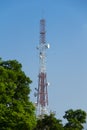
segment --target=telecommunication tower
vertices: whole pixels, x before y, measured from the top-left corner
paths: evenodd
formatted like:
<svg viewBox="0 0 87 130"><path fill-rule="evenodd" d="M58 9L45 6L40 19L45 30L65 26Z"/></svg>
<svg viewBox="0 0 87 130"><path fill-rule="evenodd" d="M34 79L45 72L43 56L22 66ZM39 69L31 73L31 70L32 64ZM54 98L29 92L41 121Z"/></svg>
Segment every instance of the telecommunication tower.
<svg viewBox="0 0 87 130"><path fill-rule="evenodd" d="M45 23L45 19L41 19L40 22L40 37L39 46L37 48L39 51L39 67L38 82L38 88L35 88L36 91L35 96L37 96L37 104L36 102L37 106L37 116L44 116L42 115L47 114L49 113L48 110L48 93L47 88L49 84L47 81L46 65L46 50L51 47L50 46L49 44L46 44L46 36Z"/></svg>

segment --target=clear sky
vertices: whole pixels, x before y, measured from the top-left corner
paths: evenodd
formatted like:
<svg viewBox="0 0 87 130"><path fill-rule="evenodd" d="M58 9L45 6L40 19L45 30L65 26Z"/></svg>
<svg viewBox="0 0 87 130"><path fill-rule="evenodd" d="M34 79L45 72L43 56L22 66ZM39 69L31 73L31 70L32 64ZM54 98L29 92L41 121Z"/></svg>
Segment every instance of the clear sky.
<svg viewBox="0 0 87 130"><path fill-rule="evenodd" d="M66 110L71 109L82 109L87 111L87 0L1 0L0 3L0 56L5 60L11 59L15 59L22 63L24 72L30 77L33 82L31 85L31 89L32 91L30 96L32 101L35 102L36 100L33 95L34 93L34 88L38 86L38 79L39 61L38 52L35 47L39 44L39 24L40 20L43 16L46 20L46 39L47 43L50 43L51 48L47 52L47 75L50 85L48 89L49 99L49 109L56 112L57 117L61 120Z"/></svg>

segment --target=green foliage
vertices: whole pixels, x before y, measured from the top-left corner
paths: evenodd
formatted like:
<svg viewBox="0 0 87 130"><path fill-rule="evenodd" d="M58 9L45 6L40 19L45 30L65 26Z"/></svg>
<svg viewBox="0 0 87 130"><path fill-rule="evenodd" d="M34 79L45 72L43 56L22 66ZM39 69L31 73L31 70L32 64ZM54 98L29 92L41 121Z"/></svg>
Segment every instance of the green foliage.
<svg viewBox="0 0 87 130"><path fill-rule="evenodd" d="M14 60L3 61L0 57L0 130L82 130L83 128L83 123L87 122L86 121L86 112L80 109L76 110L75 111L71 109L65 112L64 119L67 119L67 122L63 128L63 126L61 120L57 119L54 114L46 115L45 114L44 118L37 119L37 123L36 125L35 108L31 101L30 100L29 96L30 92L30 83L32 82L29 77L28 78L22 70L22 66L18 61Z"/></svg>
<svg viewBox="0 0 87 130"><path fill-rule="evenodd" d="M83 124L86 123L86 112L80 109L75 110L75 111L71 109L67 111L66 110L64 117L66 120L67 118L68 123L66 123L64 127L66 129L64 130L69 130L67 129L72 130L82 130L83 128Z"/></svg>
<svg viewBox="0 0 87 130"><path fill-rule="evenodd" d="M35 129L33 130L63 130L63 126L61 122L61 120L56 119L54 116L54 114L49 114L51 115L45 115L44 118L40 119L37 121L37 125Z"/></svg>
<svg viewBox="0 0 87 130"><path fill-rule="evenodd" d="M8 61L1 61L0 64L0 129L3 130L32 130L34 127L36 122L35 113L35 109L33 105L30 101L29 96L30 92L30 88L29 85L31 82L30 78L26 76L24 72L22 70L22 65L15 60L10 60Z"/></svg>

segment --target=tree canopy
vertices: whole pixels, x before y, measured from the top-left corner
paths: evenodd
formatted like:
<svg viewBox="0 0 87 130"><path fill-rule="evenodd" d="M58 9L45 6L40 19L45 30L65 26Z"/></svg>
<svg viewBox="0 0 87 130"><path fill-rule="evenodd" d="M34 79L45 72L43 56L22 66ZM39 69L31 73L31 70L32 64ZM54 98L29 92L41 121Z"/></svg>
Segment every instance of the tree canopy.
<svg viewBox="0 0 87 130"><path fill-rule="evenodd" d="M35 129L36 130L63 130L63 126L61 120L59 120L54 116L55 115L51 113L50 115L45 115L44 118L40 119L37 120L37 125Z"/></svg>
<svg viewBox="0 0 87 130"><path fill-rule="evenodd" d="M0 130L81 130L84 128L83 125L86 121L86 112L80 109L75 110L71 109L66 111L64 116L62 117L65 119L67 119L67 123L63 126L62 122L61 120L56 118L54 114L52 113L49 115L44 115L44 118L42 118L36 119L35 112L35 108L33 104L30 100L29 93L30 95L30 85L32 82L29 77L27 77L25 73L22 70L22 66L18 61L14 60L2 61L1 57L0 59Z"/></svg>
<svg viewBox="0 0 87 130"><path fill-rule="evenodd" d="M49 115L45 115L44 118L40 118L37 120L37 124L35 129L33 130L82 130L84 128L83 125L85 122L86 124L86 112L80 109L75 110L71 109L66 111L64 116L62 117L65 119L67 119L67 123L64 125L63 125L61 120L56 118L54 114L52 113Z"/></svg>
<svg viewBox="0 0 87 130"><path fill-rule="evenodd" d="M66 111L64 116L63 116L65 120L66 118L68 122L65 124L64 128L66 128L66 130L70 129L71 127L71 130L82 130L84 128L83 125L85 122L86 124L86 112L80 109L75 110L71 109Z"/></svg>
<svg viewBox="0 0 87 130"><path fill-rule="evenodd" d="M29 77L28 78L22 70L22 66L19 62L15 60L11 60L5 61L0 60L0 129L3 130L32 130L34 128L36 121L35 114L35 110L34 106L30 100L29 96L30 92L30 86L29 86L32 81L31 81Z"/></svg>

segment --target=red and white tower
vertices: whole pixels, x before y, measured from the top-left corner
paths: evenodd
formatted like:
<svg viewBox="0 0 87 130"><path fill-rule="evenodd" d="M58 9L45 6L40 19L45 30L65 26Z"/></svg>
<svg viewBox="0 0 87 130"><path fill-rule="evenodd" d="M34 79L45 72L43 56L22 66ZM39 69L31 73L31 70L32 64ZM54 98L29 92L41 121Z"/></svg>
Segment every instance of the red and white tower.
<svg viewBox="0 0 87 130"><path fill-rule="evenodd" d="M40 115L43 116L44 114L48 114L49 113L48 110L48 93L47 88L48 84L47 80L46 65L46 50L51 46L48 44L46 44L46 36L45 23L45 19L41 19L40 22L40 42L38 47L37 48L39 51L39 68L38 83L38 88L35 88L35 89L37 92L36 96L37 94L37 115L40 116Z"/></svg>

